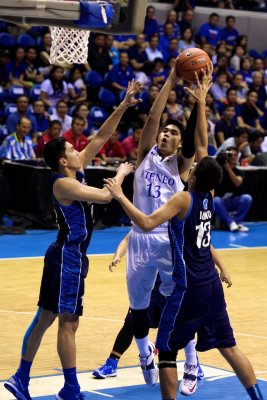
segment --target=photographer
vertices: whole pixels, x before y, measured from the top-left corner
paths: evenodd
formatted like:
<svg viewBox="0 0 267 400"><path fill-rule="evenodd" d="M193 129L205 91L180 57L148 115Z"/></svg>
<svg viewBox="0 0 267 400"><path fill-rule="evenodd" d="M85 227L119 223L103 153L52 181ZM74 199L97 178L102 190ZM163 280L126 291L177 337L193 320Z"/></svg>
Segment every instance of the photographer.
<svg viewBox="0 0 267 400"><path fill-rule="evenodd" d="M238 149L235 147L228 147L225 151L221 151L217 156L216 159L223 168L223 178L221 183L216 189L214 198L215 212L221 221L225 222L231 232L239 231L242 232L247 232L250 230L245 226L242 223L250 207L253 198L248 194L242 194L243 177L241 175L241 171L236 168L238 156Z"/></svg>

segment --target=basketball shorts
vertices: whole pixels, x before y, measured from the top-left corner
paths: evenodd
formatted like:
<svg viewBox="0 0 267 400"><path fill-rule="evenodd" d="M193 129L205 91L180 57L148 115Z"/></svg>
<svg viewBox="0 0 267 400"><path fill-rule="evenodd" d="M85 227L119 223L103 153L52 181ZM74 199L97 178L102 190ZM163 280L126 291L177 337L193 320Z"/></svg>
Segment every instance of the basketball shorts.
<svg viewBox="0 0 267 400"><path fill-rule="evenodd" d="M173 293L168 299L162 314L157 338L156 347L162 351L176 351L186 346L190 340L194 339L197 332L197 340L196 351L206 351L215 348L223 348L232 347L236 345L229 319L226 307L222 285L220 279L216 280L208 284L188 288L185 292L177 287L174 289Z"/></svg>
<svg viewBox="0 0 267 400"><path fill-rule="evenodd" d="M173 268L168 232L150 233L142 233L132 230L130 233L127 252L127 271L126 275L129 299L131 308L136 310L140 309L144 309L149 306L152 290L154 286L158 271L162 282L159 288L160 293L164 296L169 296L172 292L175 284L172 278Z"/></svg>
<svg viewBox="0 0 267 400"><path fill-rule="evenodd" d="M84 290L84 278L81 274L83 263L88 263L86 255L81 254L77 245L78 244L69 244L62 246L54 242L48 249L45 256L44 266L38 305L46 310L50 310L55 314L61 314L66 313L75 314L81 316L83 312Z"/></svg>

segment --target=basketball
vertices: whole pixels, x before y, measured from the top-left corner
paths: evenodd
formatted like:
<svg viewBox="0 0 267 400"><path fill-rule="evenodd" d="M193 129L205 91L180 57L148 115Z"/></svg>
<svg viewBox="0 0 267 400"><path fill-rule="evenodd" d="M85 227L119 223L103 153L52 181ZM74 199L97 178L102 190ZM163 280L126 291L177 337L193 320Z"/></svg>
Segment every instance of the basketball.
<svg viewBox="0 0 267 400"><path fill-rule="evenodd" d="M176 69L178 74L185 80L192 83L196 81L195 73L196 71L200 80L202 75L201 69L206 67L209 62L211 61L208 54L204 51L198 48L190 48L185 50L177 57L176 62Z"/></svg>

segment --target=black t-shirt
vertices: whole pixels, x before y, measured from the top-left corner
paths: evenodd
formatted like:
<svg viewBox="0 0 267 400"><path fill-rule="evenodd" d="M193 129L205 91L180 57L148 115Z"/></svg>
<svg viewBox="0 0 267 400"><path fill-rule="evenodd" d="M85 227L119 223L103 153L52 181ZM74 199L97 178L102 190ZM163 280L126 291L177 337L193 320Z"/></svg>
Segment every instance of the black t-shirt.
<svg viewBox="0 0 267 400"><path fill-rule="evenodd" d="M230 178L229 174L225 168L223 168L223 177L222 181L215 191L215 196L223 197L228 198L241 195L243 192L242 188L243 184L238 187L236 187ZM243 172L235 167L234 166L233 171L237 176L243 176Z"/></svg>

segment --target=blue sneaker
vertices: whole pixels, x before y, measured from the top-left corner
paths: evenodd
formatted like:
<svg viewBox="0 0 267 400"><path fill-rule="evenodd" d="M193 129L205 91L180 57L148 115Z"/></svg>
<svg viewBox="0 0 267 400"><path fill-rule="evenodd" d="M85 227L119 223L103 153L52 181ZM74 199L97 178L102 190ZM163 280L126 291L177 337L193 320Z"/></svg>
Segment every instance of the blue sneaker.
<svg viewBox="0 0 267 400"><path fill-rule="evenodd" d="M197 362L198 370L198 374L197 379L199 380L203 380L205 378L205 374L201 367L200 363L199 362L198 355L197 358Z"/></svg>
<svg viewBox="0 0 267 400"><path fill-rule="evenodd" d="M56 399L59 400L83 400L85 399L85 395L79 391L81 390L75 387L66 383L65 382L64 386L59 392L56 396Z"/></svg>
<svg viewBox="0 0 267 400"><path fill-rule="evenodd" d="M23 386L20 379L15 375L14 374L11 378L4 383L4 387L10 392L11 392L16 399L21 400L32 400L28 390L28 387L23 387Z"/></svg>
<svg viewBox="0 0 267 400"><path fill-rule="evenodd" d="M95 378L101 379L105 379L107 377L116 377L117 375L117 368L118 360L112 359L113 358L109 358L105 361L107 362L98 369L95 369L92 374Z"/></svg>

